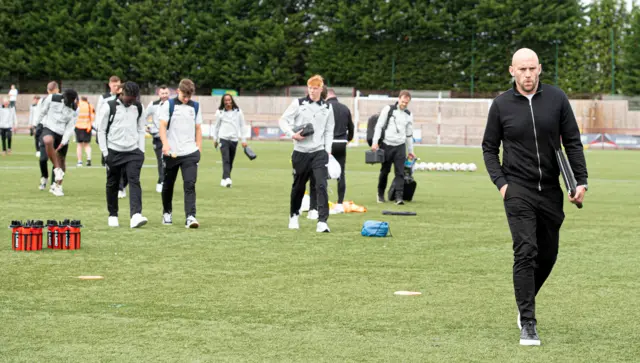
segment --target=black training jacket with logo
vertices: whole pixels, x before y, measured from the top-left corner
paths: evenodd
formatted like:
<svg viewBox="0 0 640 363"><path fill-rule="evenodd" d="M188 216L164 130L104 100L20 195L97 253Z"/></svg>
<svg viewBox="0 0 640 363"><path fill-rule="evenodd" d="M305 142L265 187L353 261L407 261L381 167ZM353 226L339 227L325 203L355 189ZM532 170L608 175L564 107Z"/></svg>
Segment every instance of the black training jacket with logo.
<svg viewBox="0 0 640 363"><path fill-rule="evenodd" d="M494 99L490 108L482 145L485 164L491 179L498 189L512 181L520 185L539 190L559 187L559 177L560 173L554 149L559 148L561 140L578 185L587 185L587 171L579 129L569 101L565 93L558 88L540 82L536 91L531 100L517 91L515 86ZM501 143L503 144L503 161L500 165L499 151Z"/></svg>

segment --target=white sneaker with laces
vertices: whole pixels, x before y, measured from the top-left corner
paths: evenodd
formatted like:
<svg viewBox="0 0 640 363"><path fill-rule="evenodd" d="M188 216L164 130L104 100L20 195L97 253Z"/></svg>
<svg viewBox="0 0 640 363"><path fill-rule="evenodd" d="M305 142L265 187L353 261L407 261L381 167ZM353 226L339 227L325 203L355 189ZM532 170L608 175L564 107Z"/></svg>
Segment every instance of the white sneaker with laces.
<svg viewBox="0 0 640 363"><path fill-rule="evenodd" d="M227 188L231 188L232 186L232 180L229 178L228 178L224 181L226 181L226 184Z"/></svg>
<svg viewBox="0 0 640 363"><path fill-rule="evenodd" d="M136 228L140 227L144 225L148 222L148 219L140 214L141 213L135 213L131 218L130 223L130 227L132 228Z"/></svg>
<svg viewBox="0 0 640 363"><path fill-rule="evenodd" d="M108 226L111 227L119 227L119 223L118 218L117 216L110 216L108 219Z"/></svg>
<svg viewBox="0 0 640 363"><path fill-rule="evenodd" d="M163 219L162 224L165 225L172 225L172 214L170 213L164 213L163 215Z"/></svg>
<svg viewBox="0 0 640 363"><path fill-rule="evenodd" d="M118 194L118 198L121 199L125 198L126 196L126 190L119 190Z"/></svg>
<svg viewBox="0 0 640 363"><path fill-rule="evenodd" d="M63 187L60 185L56 184L56 186L54 190L53 191L53 195L59 197L64 196Z"/></svg>
<svg viewBox="0 0 640 363"><path fill-rule="evenodd" d="M333 210L334 210L336 214L340 214L344 213L344 208L342 204L335 204Z"/></svg>
<svg viewBox="0 0 640 363"><path fill-rule="evenodd" d="M326 222L318 222L317 225L316 232L320 233L325 232L327 233L331 231L330 230Z"/></svg>
<svg viewBox="0 0 640 363"><path fill-rule="evenodd" d="M45 190L46 188L47 178L45 178L41 177L40 181L39 190Z"/></svg>
<svg viewBox="0 0 640 363"><path fill-rule="evenodd" d="M60 168L56 168L52 171L54 171L54 174L55 178L54 178L56 182L61 181L62 181L65 174L63 170Z"/></svg>
<svg viewBox="0 0 640 363"><path fill-rule="evenodd" d="M319 218L318 211L316 210L309 210L307 217L307 219L313 220L317 220Z"/></svg>
<svg viewBox="0 0 640 363"><path fill-rule="evenodd" d="M299 229L299 215L295 214L297 215L290 216L289 224L288 228L291 229Z"/></svg>
<svg viewBox="0 0 640 363"><path fill-rule="evenodd" d="M199 224L197 220L194 216L188 216L186 222L185 227L188 228L198 228L199 226Z"/></svg>
<svg viewBox="0 0 640 363"><path fill-rule="evenodd" d="M50 193L53 193L56 187L57 183L56 184L55 182L51 184L49 190Z"/></svg>
<svg viewBox="0 0 640 363"><path fill-rule="evenodd" d="M223 187L227 187L227 184L226 179L222 179L220 183L220 186Z"/></svg>
<svg viewBox="0 0 640 363"><path fill-rule="evenodd" d="M157 193L161 193L162 191L163 185L162 183L158 183L156 186L156 191Z"/></svg>

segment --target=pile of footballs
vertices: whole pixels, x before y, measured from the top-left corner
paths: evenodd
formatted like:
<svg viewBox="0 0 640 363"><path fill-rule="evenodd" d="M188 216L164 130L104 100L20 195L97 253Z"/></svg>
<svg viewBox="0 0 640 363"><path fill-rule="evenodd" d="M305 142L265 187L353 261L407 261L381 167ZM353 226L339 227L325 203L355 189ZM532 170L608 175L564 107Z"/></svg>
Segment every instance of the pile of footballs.
<svg viewBox="0 0 640 363"><path fill-rule="evenodd" d="M439 162L416 162L414 165L414 171L452 171L456 172L460 171L465 172L473 172L477 171L477 167L475 163L451 163L447 162L443 163Z"/></svg>

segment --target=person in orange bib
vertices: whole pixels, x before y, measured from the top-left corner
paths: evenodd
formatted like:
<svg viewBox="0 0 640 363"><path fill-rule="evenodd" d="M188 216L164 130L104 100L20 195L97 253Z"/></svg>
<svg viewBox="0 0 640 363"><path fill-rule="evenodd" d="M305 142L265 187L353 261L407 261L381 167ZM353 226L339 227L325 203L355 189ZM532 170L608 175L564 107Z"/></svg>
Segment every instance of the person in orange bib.
<svg viewBox="0 0 640 363"><path fill-rule="evenodd" d="M77 167L83 167L82 155L83 148L87 156L87 166L91 166L91 135L92 127L95 117L95 111L92 105L88 102L87 97L83 96L78 105L78 116L75 128L75 132L77 144Z"/></svg>

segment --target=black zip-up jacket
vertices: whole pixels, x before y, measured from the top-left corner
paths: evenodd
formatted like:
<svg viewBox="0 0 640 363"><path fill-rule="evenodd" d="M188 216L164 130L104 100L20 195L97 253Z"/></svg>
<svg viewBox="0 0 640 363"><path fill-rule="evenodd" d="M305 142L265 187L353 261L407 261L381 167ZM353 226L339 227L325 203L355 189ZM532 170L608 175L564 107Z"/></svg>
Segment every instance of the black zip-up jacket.
<svg viewBox="0 0 640 363"><path fill-rule="evenodd" d="M340 103L337 98L333 97L326 100L333 108L335 124L334 131L334 140L345 140L352 141L354 134L354 125L352 119L351 113L349 109L346 105Z"/></svg>
<svg viewBox="0 0 640 363"><path fill-rule="evenodd" d="M498 189L511 182L540 191L549 188L558 188L560 173L554 149L559 148L561 139L578 185L586 185L588 176L580 134L574 114L566 94L558 88L540 83L531 101L526 96L519 93L514 87L495 98L490 108L482 146L485 164L491 179ZM503 164L500 165L499 152L501 141L503 145Z"/></svg>

